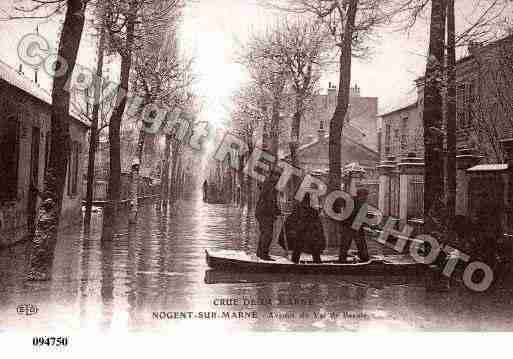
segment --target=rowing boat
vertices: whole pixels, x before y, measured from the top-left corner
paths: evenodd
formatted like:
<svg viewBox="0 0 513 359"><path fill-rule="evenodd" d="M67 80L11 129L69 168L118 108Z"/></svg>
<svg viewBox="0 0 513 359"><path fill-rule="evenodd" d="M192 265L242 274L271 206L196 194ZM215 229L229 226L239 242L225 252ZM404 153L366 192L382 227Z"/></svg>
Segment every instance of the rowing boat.
<svg viewBox="0 0 513 359"><path fill-rule="evenodd" d="M296 264L286 257L270 255L273 261L263 260L252 254L239 250L206 250L206 258L207 264L211 269L239 272L268 273L297 273L320 274L341 274L356 275L360 274L399 275L421 274L425 272L427 267L423 264L417 263L410 257L406 255L375 255L371 256L370 260L363 262L357 261L355 256L348 257L348 262L344 263L337 262L333 256L321 256L321 263L314 263L310 261L302 261Z"/></svg>

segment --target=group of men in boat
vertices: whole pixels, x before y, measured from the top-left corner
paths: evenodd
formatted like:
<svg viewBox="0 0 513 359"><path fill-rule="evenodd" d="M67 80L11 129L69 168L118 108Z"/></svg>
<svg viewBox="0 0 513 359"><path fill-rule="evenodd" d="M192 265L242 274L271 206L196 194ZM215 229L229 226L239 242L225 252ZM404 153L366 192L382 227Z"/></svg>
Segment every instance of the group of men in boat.
<svg viewBox="0 0 513 359"><path fill-rule="evenodd" d="M309 193L306 193L301 202L295 204L291 214L287 218L280 234L278 242L285 249L292 252L292 261L298 264L302 253L312 254L313 263L321 263L321 253L326 247L326 239L321 221L320 210L311 206ZM273 261L269 254L270 247L273 237L274 223L281 214L277 199L277 193L275 186L279 179L279 175L272 173L262 185L260 195L256 206L255 215L259 226L260 234L257 251L257 258L268 261ZM352 242L356 241L360 261L369 261L369 256L363 229L354 230L351 226L362 205L366 202L369 194L368 190L360 188L354 198L354 208L352 214L345 221L335 221L334 229L340 243L339 252L339 263L347 263L347 255ZM340 212L344 204L340 197L334 204L334 210Z"/></svg>

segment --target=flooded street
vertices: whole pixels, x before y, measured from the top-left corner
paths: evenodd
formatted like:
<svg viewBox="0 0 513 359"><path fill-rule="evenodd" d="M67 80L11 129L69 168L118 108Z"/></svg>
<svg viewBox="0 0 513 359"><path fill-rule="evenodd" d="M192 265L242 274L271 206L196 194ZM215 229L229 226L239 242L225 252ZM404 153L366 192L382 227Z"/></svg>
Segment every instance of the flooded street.
<svg viewBox="0 0 513 359"><path fill-rule="evenodd" d="M0 329L18 331L101 330L121 332L132 331L170 332L180 329L209 330L355 330L375 331L394 330L511 330L513 326L513 289L501 289L481 294L457 287L445 293L426 291L423 279L353 276L231 274L209 271L205 261L205 249L243 249L254 251L257 233L254 223L246 221L239 208L226 205L204 204L200 198L176 202L165 214L150 203L141 208L137 228L131 231L122 223L113 242L101 243L101 214L95 213L90 234L79 227L69 228L61 233L57 246L52 280L47 282L25 282L26 243L0 252ZM37 305L38 313L30 316L18 314L17 307L23 304ZM283 254L277 246L273 244L275 254ZM185 318L189 314L180 312L193 312L194 319ZM222 317L222 312L230 312L229 317Z"/></svg>

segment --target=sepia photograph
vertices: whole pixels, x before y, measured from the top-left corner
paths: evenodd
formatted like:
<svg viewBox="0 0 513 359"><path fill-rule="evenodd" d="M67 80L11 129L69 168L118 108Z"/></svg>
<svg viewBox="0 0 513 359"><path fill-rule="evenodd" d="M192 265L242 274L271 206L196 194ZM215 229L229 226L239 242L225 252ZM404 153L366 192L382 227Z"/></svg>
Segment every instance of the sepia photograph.
<svg viewBox="0 0 513 359"><path fill-rule="evenodd" d="M513 1L506 0L0 0L0 345L37 352L76 352L92 343L99 348L115 337L135 347L145 348L144 339L157 338L155 343L181 342L218 352L197 338L217 338L227 345L237 341L232 335L246 335L271 354L277 346L294 356L277 338L289 338L292 347L315 335L361 350L378 334L408 333L424 347L429 333L513 333ZM280 335L266 343L260 333Z"/></svg>

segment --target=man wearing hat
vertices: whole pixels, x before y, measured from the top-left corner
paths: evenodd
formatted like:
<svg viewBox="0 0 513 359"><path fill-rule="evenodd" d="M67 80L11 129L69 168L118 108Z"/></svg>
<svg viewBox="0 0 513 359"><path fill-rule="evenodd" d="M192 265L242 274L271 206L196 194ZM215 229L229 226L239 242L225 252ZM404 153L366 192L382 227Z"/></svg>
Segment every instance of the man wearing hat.
<svg viewBox="0 0 513 359"><path fill-rule="evenodd" d="M257 253L257 257L263 260L270 261L274 261L269 254L270 247L273 237L274 223L281 213L278 205L277 196L278 193L275 187L281 176L272 169L270 174L262 185L261 190L255 211L255 216L259 225L260 235L258 242Z"/></svg>
<svg viewBox="0 0 513 359"><path fill-rule="evenodd" d="M347 255L353 239L356 243L360 260L364 262L370 260L369 256L363 226L358 230L353 229L352 225L362 206L367 202L369 191L364 188L358 189L355 197L353 197L354 203L354 208L349 218L343 221L339 227L341 236L339 254L339 261L343 263L347 261Z"/></svg>

